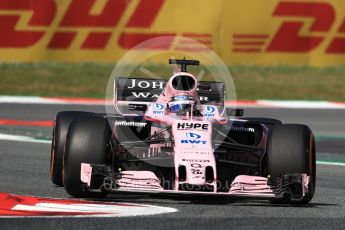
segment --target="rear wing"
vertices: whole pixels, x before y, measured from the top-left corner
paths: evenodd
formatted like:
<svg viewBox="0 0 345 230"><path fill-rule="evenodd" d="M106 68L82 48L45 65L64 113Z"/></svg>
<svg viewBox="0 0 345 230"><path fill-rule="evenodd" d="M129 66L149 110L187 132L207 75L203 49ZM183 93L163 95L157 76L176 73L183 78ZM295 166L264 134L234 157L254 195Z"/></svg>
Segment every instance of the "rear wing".
<svg viewBox="0 0 345 230"><path fill-rule="evenodd" d="M124 113L128 113L127 109L130 104L148 104L152 102L155 102L165 87L167 80L159 80L140 78L129 78L119 77L114 80L114 96L113 100L115 108L119 110L119 112ZM225 83L221 82L216 82L200 81L197 88L197 91L199 98L201 104L213 104L219 106L224 106L225 90Z"/></svg>

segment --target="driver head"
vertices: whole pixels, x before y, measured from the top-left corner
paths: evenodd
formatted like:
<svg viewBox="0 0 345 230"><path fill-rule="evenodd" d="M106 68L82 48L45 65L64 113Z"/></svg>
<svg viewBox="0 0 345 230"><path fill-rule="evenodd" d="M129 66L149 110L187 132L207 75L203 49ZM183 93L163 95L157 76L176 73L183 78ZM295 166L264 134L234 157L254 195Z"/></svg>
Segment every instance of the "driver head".
<svg viewBox="0 0 345 230"><path fill-rule="evenodd" d="M168 103L168 108L171 113L179 113L183 111L190 111L192 106L194 106L195 102L194 98L188 95L177 95L172 97Z"/></svg>

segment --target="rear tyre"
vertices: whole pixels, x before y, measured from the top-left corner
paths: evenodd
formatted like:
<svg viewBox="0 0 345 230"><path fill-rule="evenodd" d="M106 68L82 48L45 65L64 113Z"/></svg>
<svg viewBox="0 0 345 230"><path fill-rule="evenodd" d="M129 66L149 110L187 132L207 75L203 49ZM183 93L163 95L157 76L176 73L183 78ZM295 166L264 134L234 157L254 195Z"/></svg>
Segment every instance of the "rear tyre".
<svg viewBox="0 0 345 230"><path fill-rule="evenodd" d="M77 197L103 197L107 194L105 192L97 193L92 193L85 190L85 184L80 181L80 173L81 163L100 164L110 164L111 160L110 147L109 143L111 136L111 130L107 119L103 117L93 116L89 116L87 117L81 117L74 120L70 127L67 135L66 146L64 154L63 174L65 191L71 195ZM91 188L100 188L103 182L104 177L92 178L91 184Z"/></svg>
<svg viewBox="0 0 345 230"><path fill-rule="evenodd" d="M62 170L63 154L68 129L72 121L77 117L90 115L93 114L88 112L72 111L64 111L58 113L56 117L53 129L52 138L51 156L50 165L50 176L51 180L55 185L59 186L63 186Z"/></svg>
<svg viewBox="0 0 345 230"><path fill-rule="evenodd" d="M311 131L306 125L284 124L286 125L276 125L272 127L269 133L268 138L266 161L266 175L269 175L274 181L283 173L305 173L311 178L308 186L309 190L304 198L300 201L294 203L302 204L306 204L310 202L313 197L315 189L316 171L315 144L313 133ZM284 199L277 202L286 202Z"/></svg>

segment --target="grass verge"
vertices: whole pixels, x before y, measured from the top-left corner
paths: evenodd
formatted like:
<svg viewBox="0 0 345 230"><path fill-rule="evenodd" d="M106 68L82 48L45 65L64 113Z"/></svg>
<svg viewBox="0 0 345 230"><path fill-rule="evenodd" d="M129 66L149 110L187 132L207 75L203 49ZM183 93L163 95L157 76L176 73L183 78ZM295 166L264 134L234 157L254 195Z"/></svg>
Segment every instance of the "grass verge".
<svg viewBox="0 0 345 230"><path fill-rule="evenodd" d="M323 68L280 66L232 66L231 70L234 80L237 92L237 98L241 100L269 99L290 100L318 100L345 101L345 66ZM0 63L0 95L23 95L57 97L79 97L102 98L105 96L105 88L113 68L115 64L81 63L74 64L70 63ZM168 66L151 65L146 68L159 75L169 76L170 70Z"/></svg>

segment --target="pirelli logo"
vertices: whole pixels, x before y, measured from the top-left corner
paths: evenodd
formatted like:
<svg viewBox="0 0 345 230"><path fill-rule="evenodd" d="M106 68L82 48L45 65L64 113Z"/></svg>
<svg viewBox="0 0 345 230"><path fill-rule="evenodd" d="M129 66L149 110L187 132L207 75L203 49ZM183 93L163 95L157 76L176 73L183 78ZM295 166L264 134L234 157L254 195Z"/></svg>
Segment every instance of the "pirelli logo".
<svg viewBox="0 0 345 230"><path fill-rule="evenodd" d="M327 54L336 54L345 53L345 16L340 26L335 24L335 18L344 15L337 15L334 7L330 2L320 1L295 1L285 0L278 3L272 15L274 20L281 20L281 24L274 34L234 33L232 39L232 52L237 53L256 53L261 52L272 53L276 52L287 53L304 53L312 51L320 46L324 42L328 43L325 52ZM307 24L307 19L312 20L312 24L308 29L308 34L303 34L302 30ZM336 26L337 35L329 39L326 35Z"/></svg>
<svg viewBox="0 0 345 230"><path fill-rule="evenodd" d="M78 43L79 49L90 50L101 50L106 48L110 44L114 42L117 47L124 49L129 49L146 40L159 36L170 36L164 47L156 47L159 49L170 49L173 45L173 49L180 50L193 51L192 44L186 46L183 41L179 40L177 36L182 36L191 38L212 48L212 35L207 33L199 33L185 32L178 34L175 32L150 32L150 28L155 21L158 14L164 5L164 0L74 0L0 0L0 48L26 48L34 46L44 38L48 39L45 49L59 50L69 49L74 42ZM124 29L118 30L118 26L120 23L124 24ZM83 30L82 35L80 30Z"/></svg>

